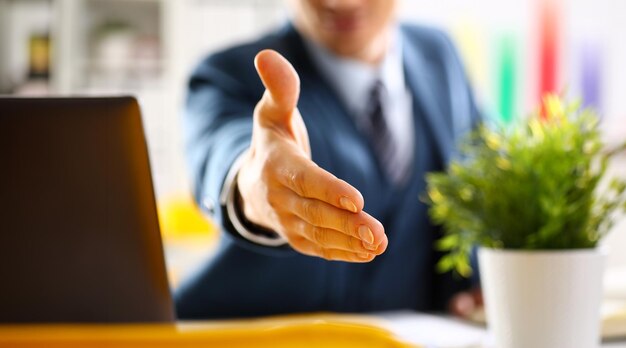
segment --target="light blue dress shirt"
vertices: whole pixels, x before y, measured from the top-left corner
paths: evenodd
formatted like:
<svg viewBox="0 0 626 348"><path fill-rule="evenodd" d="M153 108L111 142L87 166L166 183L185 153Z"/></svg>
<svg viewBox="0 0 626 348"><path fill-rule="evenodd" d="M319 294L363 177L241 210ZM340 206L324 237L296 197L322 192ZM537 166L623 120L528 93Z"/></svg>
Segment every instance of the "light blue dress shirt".
<svg viewBox="0 0 626 348"><path fill-rule="evenodd" d="M405 81L401 34L399 30L394 30L390 42L388 49L381 63L377 66L370 65L357 60L337 56L330 52L324 47L310 40L304 39L304 43L315 65L337 94L353 118L358 128L365 132L364 126L368 121L361 118L368 117L367 110L372 89L378 80L382 84L386 93L382 94L387 98L382 102L383 113L397 149L394 160L402 168L407 168L413 158L414 146L412 95Z"/></svg>

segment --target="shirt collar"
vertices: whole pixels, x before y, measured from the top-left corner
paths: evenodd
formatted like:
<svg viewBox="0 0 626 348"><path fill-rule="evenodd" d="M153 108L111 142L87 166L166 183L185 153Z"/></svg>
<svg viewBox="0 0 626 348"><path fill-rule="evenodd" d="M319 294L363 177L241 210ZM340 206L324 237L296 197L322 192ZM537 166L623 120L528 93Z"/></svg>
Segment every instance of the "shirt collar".
<svg viewBox="0 0 626 348"><path fill-rule="evenodd" d="M406 93L400 32L397 28L392 35L391 42L382 62L377 66L369 65L353 59L339 57L317 43L307 38L303 38L306 48L310 54L313 62L336 92L351 114L357 117L364 114L368 104L372 88L377 80L380 80L392 101L397 97Z"/></svg>

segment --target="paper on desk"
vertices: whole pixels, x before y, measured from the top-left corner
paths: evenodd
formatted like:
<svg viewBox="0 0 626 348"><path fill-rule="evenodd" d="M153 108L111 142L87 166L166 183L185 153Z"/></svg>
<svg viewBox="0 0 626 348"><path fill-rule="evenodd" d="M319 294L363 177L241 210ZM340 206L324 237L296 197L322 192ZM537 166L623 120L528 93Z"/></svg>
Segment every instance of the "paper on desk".
<svg viewBox="0 0 626 348"><path fill-rule="evenodd" d="M384 324L388 330L392 331L398 338L407 342L424 346L427 348L477 348L486 346L489 341L487 332L484 328L461 322L451 318L441 317L425 314L418 314L414 312L395 312L391 313L380 313L381 317L387 320Z"/></svg>
<svg viewBox="0 0 626 348"><path fill-rule="evenodd" d="M604 281L604 286L605 298L612 299L626 300L626 267L621 268L607 269L605 274Z"/></svg>

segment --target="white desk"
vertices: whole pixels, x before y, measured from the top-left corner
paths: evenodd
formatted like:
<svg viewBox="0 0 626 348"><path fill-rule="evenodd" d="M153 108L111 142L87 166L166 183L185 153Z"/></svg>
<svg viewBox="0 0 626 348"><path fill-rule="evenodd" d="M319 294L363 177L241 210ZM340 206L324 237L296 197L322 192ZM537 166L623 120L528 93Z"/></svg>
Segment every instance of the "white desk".
<svg viewBox="0 0 626 348"><path fill-rule="evenodd" d="M391 312L379 313L376 315L381 317L387 322L386 327L397 335L402 340L412 343L425 345L426 348L492 348L493 346L485 328L469 324L449 317L444 317L424 314L407 311L405 312ZM619 342L607 342L602 345L603 348L626 348L626 339Z"/></svg>

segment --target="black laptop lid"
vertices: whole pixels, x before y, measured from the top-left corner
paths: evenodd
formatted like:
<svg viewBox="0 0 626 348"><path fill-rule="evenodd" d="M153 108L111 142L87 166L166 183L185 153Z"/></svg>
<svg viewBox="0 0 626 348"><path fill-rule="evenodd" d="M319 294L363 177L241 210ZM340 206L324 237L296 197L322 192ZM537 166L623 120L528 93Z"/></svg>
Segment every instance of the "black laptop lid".
<svg viewBox="0 0 626 348"><path fill-rule="evenodd" d="M0 322L164 322L173 320L173 309L164 262L147 151L138 104L132 97L110 98L42 98L38 99L0 98Z"/></svg>

